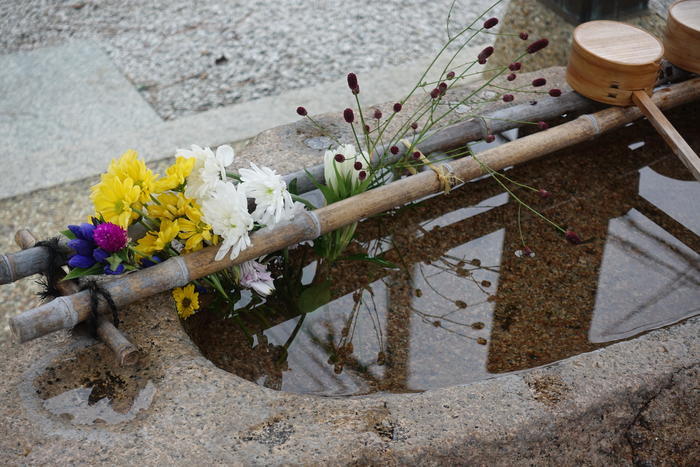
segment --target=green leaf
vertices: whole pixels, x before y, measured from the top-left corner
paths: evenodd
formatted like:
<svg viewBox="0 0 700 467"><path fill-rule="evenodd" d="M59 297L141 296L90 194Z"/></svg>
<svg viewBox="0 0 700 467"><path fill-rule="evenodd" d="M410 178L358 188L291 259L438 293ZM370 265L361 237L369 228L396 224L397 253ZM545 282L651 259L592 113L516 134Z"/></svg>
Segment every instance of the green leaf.
<svg viewBox="0 0 700 467"><path fill-rule="evenodd" d="M61 234L71 240L78 238L73 233L71 230L67 229L65 230L60 232Z"/></svg>
<svg viewBox="0 0 700 467"><path fill-rule="evenodd" d="M108 257L107 260L112 271L116 271L117 267L123 262L122 258L116 253Z"/></svg>
<svg viewBox="0 0 700 467"><path fill-rule="evenodd" d="M287 188L289 193L293 195L299 195L298 188L298 180L299 179L295 178L289 183Z"/></svg>
<svg viewBox="0 0 700 467"><path fill-rule="evenodd" d="M101 264L98 263L89 268L74 268L65 276L63 280L68 280L89 275L93 275L102 274L104 270Z"/></svg>
<svg viewBox="0 0 700 467"><path fill-rule="evenodd" d="M326 304L331 301L330 281L322 281L310 285L302 290L298 302L299 311L304 314L309 313Z"/></svg>
<svg viewBox="0 0 700 467"><path fill-rule="evenodd" d="M372 257L368 255L364 254L357 254L348 256L337 259L338 261L345 260L356 260L372 262L384 267L392 269L399 269L397 265L387 260L380 257Z"/></svg>

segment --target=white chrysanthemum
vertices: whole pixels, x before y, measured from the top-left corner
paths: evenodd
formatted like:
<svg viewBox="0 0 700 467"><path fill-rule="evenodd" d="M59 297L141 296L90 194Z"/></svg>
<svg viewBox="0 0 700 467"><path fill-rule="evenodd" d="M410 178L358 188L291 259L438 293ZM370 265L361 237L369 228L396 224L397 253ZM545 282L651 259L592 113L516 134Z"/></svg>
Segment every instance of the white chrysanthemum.
<svg viewBox="0 0 700 467"><path fill-rule="evenodd" d="M253 260L240 264L241 275L240 284L244 287L250 288L264 296L268 295L274 291L274 285L272 277L266 266L254 260Z"/></svg>
<svg viewBox="0 0 700 467"><path fill-rule="evenodd" d="M201 206L203 215L202 220L211 226L214 233L222 237L223 241L214 260L220 260L230 251L230 258L235 259L241 251L248 247L251 243L248 233L253 227L254 223L252 216L248 212L246 193L242 187L237 187L231 183L219 181L213 191L211 197L203 200Z"/></svg>
<svg viewBox="0 0 700 467"><path fill-rule="evenodd" d="M266 167L261 168L251 162L251 169L240 169L241 184L247 195L255 199L256 207L252 215L255 221L268 226L276 224L283 220L291 219L293 208L293 201L285 183L281 176L271 169Z"/></svg>
<svg viewBox="0 0 700 467"><path fill-rule="evenodd" d="M341 191L339 187L349 184L349 190L344 191L352 191L360 182L359 176L360 172L354 166L356 162L360 162L364 168L367 165L363 154L356 152L353 144L339 146L334 150L327 150L324 155L324 175L326 184L337 194ZM338 154L343 155L343 161L339 162L335 159Z"/></svg>
<svg viewBox="0 0 700 467"><path fill-rule="evenodd" d="M196 145L192 145L192 150L179 149L176 155L191 158L195 158L195 164L193 169L187 178L187 182L185 190L185 196L201 201L210 197L213 191L219 182L226 179L225 167L233 163L234 157L234 152L232 146L224 145L218 147L215 154L209 147L203 148Z"/></svg>

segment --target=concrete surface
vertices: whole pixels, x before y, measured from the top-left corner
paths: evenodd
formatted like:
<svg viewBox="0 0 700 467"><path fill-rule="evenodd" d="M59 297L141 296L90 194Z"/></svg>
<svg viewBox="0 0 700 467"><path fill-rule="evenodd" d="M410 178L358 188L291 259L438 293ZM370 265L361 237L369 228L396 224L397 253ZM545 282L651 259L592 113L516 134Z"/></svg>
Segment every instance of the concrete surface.
<svg viewBox="0 0 700 467"><path fill-rule="evenodd" d="M144 353L141 365L135 370L116 370L105 347L84 337L75 339L61 332L24 345L3 345L0 390L0 451L5 462L15 464L69 463L115 463L115 458L141 464L197 464L274 465L283 464L440 465L454 463L501 465L527 464L642 465L673 463L690 466L700 455L700 427L697 419L700 317L544 367L474 383L413 394L385 394L356 398L324 398L284 393L266 389L218 369L201 356L182 329L168 294L145 299L122 311L122 329ZM313 132L304 122L264 132L239 151L242 157L285 170L316 161L321 151L299 152ZM122 417L114 417L107 407L90 404L87 394L78 388L97 383L121 409ZM333 128L343 128L338 115L318 117ZM288 151L299 155L297 159L281 157ZM35 193L49 195L56 190Z"/></svg>

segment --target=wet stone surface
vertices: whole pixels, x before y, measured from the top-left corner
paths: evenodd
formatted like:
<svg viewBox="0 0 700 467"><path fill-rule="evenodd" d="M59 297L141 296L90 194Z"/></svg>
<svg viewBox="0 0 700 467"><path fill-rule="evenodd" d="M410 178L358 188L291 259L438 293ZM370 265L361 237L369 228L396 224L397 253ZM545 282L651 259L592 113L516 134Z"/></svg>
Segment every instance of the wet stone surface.
<svg viewBox="0 0 700 467"><path fill-rule="evenodd" d="M146 409L151 404L155 391L154 382L161 377L159 367L153 363L148 355L143 355L137 366L121 367L115 364L113 354L103 343L86 347L78 348L51 361L34 381L36 393L42 401L43 408L62 419L77 425L112 424L124 422L135 418L140 411Z"/></svg>
<svg viewBox="0 0 700 467"><path fill-rule="evenodd" d="M278 390L336 396L386 392L412 392L467 383L510 372L541 366L688 318L700 312L700 221L694 200L700 199L700 187L660 139L647 136L654 130L644 121L591 142L506 171L507 178L549 191L549 198L502 180L512 191L511 195L490 177L474 181L446 196L438 196L362 222L347 255L380 256L398 267L391 269L368 261L344 260L329 266L317 260L309 246L292 249L290 266L278 269L277 293L266 301L247 296L239 304L240 319L227 318L227 310L213 309L198 313L183 323L186 330L203 354L219 367L264 386ZM699 108L690 105L668 113L681 132L697 147L698 137L692 129ZM569 244L561 233L514 202L514 195L566 228L573 228L584 241L580 245ZM554 405L567 386L555 381L533 381L530 387L543 402Z"/></svg>

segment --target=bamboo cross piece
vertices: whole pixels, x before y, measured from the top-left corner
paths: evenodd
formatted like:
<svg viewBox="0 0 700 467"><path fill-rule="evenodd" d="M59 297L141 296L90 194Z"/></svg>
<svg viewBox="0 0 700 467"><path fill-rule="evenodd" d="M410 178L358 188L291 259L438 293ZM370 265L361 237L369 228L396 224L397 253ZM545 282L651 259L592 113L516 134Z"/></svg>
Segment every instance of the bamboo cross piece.
<svg viewBox="0 0 700 467"><path fill-rule="evenodd" d="M113 324L102 315L98 315L96 332L99 338L111 349L121 366L131 366L137 363L139 358L139 351ZM24 250L34 247L37 241L35 237L29 230L23 229L16 232L15 239L18 246ZM73 281L69 280L67 281L60 281L55 285L57 290L64 296L74 294L80 291L78 285Z"/></svg>
<svg viewBox="0 0 700 467"><path fill-rule="evenodd" d="M219 246L213 246L185 255L171 258L150 268L135 272L105 283L104 287L112 296L117 306L122 307L145 297L169 290L236 264L251 260L379 213L441 191L442 187L434 171L425 171L298 216L289 223L278 225L274 229L255 232L251 236L252 244L235 259L214 260ZM611 107L598 112L581 116L574 120L480 153L480 162L495 170L525 162L590 139L640 118L643 113L636 107ZM61 297L12 318L10 324L13 332L22 343L57 330L73 326L90 315L90 298L88 292L84 291L65 297ZM658 90L651 98L659 108L670 108L700 99L700 77ZM479 162L470 157L450 161L454 176L466 181L482 176L484 172Z"/></svg>

